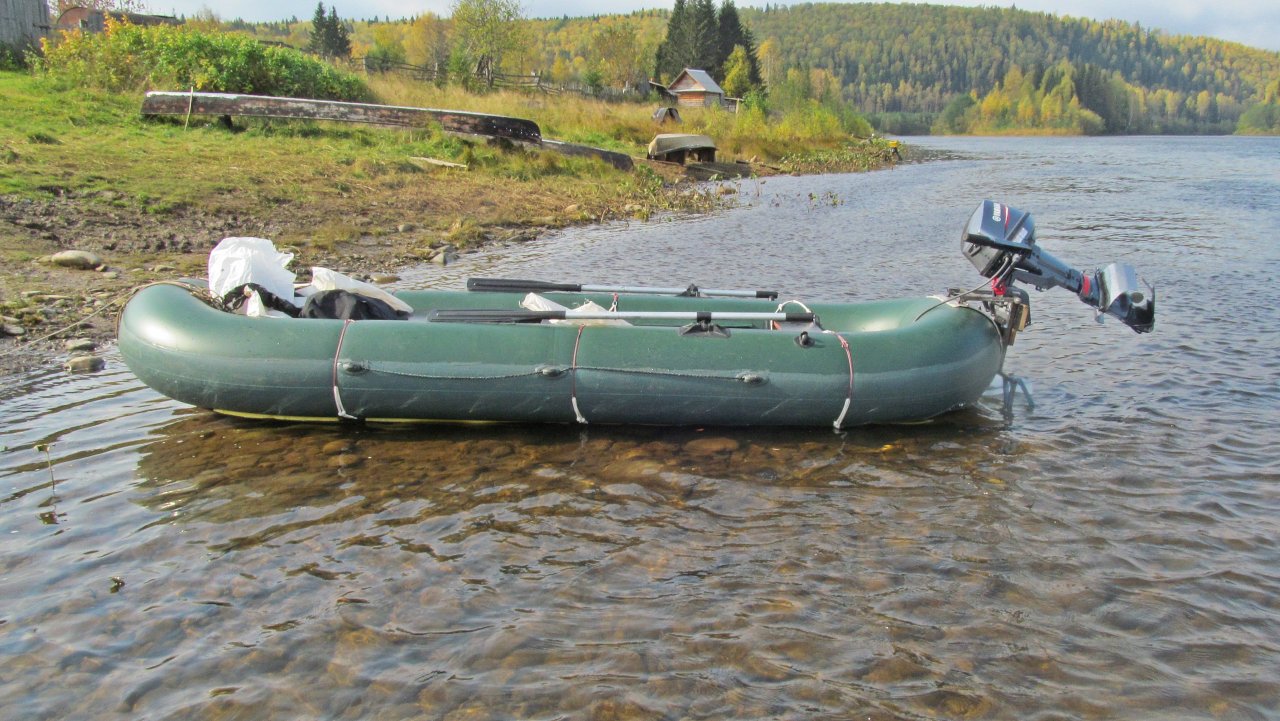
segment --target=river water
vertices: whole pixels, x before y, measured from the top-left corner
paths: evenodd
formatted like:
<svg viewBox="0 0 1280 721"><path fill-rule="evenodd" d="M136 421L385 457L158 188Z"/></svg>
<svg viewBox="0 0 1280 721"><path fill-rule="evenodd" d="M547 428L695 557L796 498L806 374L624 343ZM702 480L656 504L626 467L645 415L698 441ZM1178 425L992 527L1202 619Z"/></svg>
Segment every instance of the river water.
<svg viewBox="0 0 1280 721"><path fill-rule="evenodd" d="M1280 719L1280 315L1271 296L1280 270L1280 138L1127 138L1115 139L917 139L914 147L946 151L946 159L872 173L735 182L737 208L704 217L577 229L407 273L401 284L459 287L468 275L773 288L795 298L867 299L976 286L981 280L959 253L959 229L984 197L1033 211L1043 247L1084 270L1123 260L1158 287L1157 329L1145 336L1094 315L1067 292L1033 293L1032 324L1011 350L1006 368L1031 382L1034 409L1020 398L1006 421L996 392L981 406L926 424L829 431L477 426L370 428L251 423L185 408L141 386L111 350L103 373L73 376L52 368L6 380L0 411L0 717L18 719L464 719L1056 719Z"/></svg>

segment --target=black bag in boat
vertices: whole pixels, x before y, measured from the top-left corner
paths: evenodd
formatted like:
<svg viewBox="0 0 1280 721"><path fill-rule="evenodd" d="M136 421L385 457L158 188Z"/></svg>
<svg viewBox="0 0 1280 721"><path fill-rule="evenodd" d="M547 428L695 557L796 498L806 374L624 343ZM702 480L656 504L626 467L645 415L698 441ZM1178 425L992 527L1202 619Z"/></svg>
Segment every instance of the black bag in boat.
<svg viewBox="0 0 1280 721"><path fill-rule="evenodd" d="M403 320L409 316L397 310L387 303L379 299L356 294L345 290L326 290L316 292L307 298L298 318L314 318L352 320L378 319L383 320Z"/></svg>

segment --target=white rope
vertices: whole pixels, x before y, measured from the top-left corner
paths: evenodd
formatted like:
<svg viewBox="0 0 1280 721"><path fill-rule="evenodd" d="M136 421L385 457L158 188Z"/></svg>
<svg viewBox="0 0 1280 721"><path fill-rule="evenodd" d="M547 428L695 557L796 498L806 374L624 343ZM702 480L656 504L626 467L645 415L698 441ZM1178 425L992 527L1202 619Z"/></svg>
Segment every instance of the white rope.
<svg viewBox="0 0 1280 721"><path fill-rule="evenodd" d="M338 383L338 367L341 351L347 330L353 321L348 318L344 323L338 342L333 361L332 369L332 386L333 394L336 410L338 417L349 420L358 420L358 418L348 413L345 408L341 398Z"/></svg>

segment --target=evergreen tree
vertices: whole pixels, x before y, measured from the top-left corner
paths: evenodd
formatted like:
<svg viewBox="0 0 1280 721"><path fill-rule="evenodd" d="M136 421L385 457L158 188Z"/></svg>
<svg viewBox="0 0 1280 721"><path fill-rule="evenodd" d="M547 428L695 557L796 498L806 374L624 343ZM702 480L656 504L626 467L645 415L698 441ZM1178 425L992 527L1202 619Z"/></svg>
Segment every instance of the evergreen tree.
<svg viewBox="0 0 1280 721"><path fill-rule="evenodd" d="M308 46L310 52L323 56L328 56L328 20L323 2L319 2L312 21L313 25Z"/></svg>
<svg viewBox="0 0 1280 721"><path fill-rule="evenodd" d="M729 71L728 61L737 46L741 46L745 51L747 76L751 86L761 86L761 76L754 38L750 32L742 25L733 0L724 0L719 12L717 27L717 61L714 69L708 68L714 77L727 78Z"/></svg>
<svg viewBox="0 0 1280 721"><path fill-rule="evenodd" d="M695 0L691 8L690 30L693 56L689 67L705 70L718 76L724 60L720 55L717 35L718 23L714 0Z"/></svg>
<svg viewBox="0 0 1280 721"><path fill-rule="evenodd" d="M684 0L676 0L668 24L666 37L658 47L655 60L655 74L668 82L693 61L693 38L690 32L691 12Z"/></svg>
<svg viewBox="0 0 1280 721"><path fill-rule="evenodd" d="M327 13L324 5L321 1L317 6L313 19L308 47L309 51L327 58L339 57L344 58L349 57L351 53L351 48L349 32L344 23L337 16L335 6L331 6Z"/></svg>
<svg viewBox="0 0 1280 721"><path fill-rule="evenodd" d="M351 56L351 46L349 33L344 23L338 19L335 6L331 6L329 13L326 30L326 37L328 41L328 55L332 57L346 58Z"/></svg>

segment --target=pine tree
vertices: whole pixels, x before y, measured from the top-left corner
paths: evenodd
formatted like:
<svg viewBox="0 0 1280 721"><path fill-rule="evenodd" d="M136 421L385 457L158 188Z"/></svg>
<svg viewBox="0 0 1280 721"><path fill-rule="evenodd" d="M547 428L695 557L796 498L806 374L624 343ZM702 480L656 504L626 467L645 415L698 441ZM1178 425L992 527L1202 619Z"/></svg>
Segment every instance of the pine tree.
<svg viewBox="0 0 1280 721"><path fill-rule="evenodd" d="M713 0L694 0L691 10L690 32L693 56L689 67L705 70L715 75L724 63L719 53L717 12Z"/></svg>
<svg viewBox="0 0 1280 721"><path fill-rule="evenodd" d="M715 69L707 68L716 77L727 78L729 70L728 60L736 47L741 46L745 51L749 82L752 87L762 85L761 76L754 38L749 30L742 25L733 0L724 0L719 11L716 36L717 44L717 54Z"/></svg>
<svg viewBox="0 0 1280 721"><path fill-rule="evenodd" d="M672 79L693 60L692 53L692 38L690 32L690 11L685 0L676 0L668 24L666 37L658 47L655 60L655 75L668 81Z"/></svg>
<svg viewBox="0 0 1280 721"><path fill-rule="evenodd" d="M313 25L310 35L308 50L313 53L323 56L329 56L328 47L328 21L324 5L321 1L317 7L312 21Z"/></svg>
<svg viewBox="0 0 1280 721"><path fill-rule="evenodd" d="M345 25L337 16L335 6L330 6L327 26L328 54L333 57L346 58L351 56L351 46L349 33Z"/></svg>

